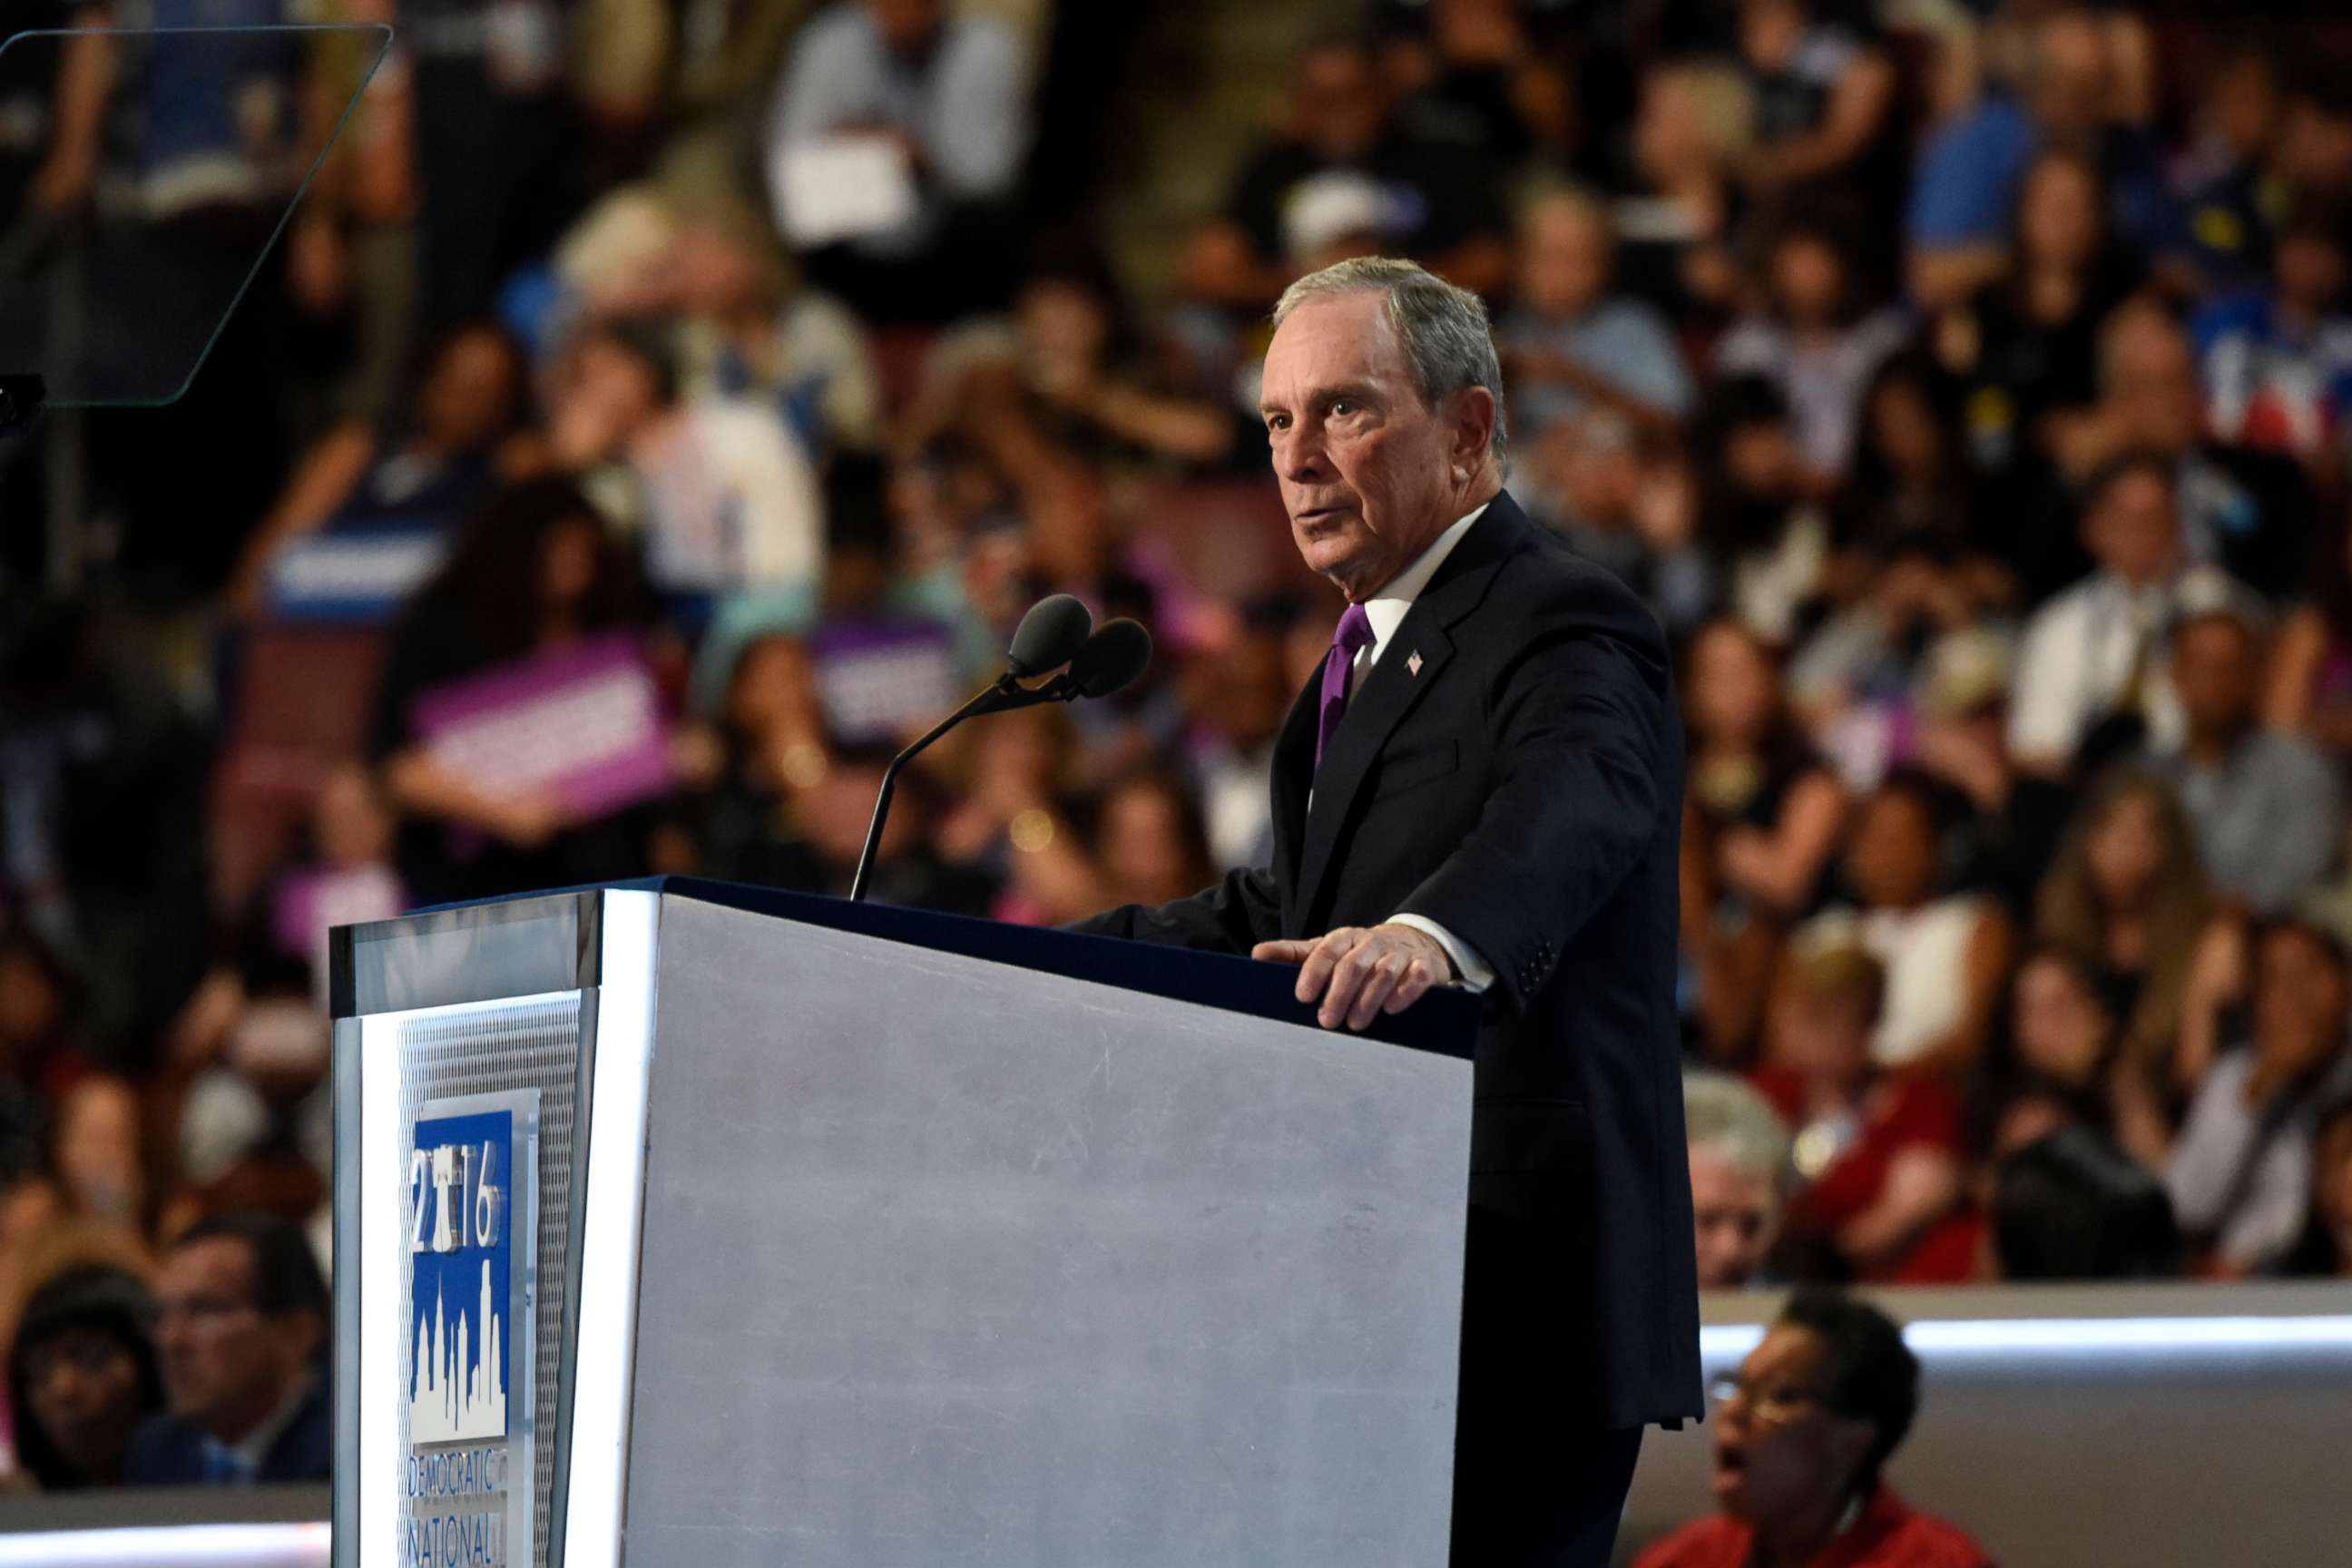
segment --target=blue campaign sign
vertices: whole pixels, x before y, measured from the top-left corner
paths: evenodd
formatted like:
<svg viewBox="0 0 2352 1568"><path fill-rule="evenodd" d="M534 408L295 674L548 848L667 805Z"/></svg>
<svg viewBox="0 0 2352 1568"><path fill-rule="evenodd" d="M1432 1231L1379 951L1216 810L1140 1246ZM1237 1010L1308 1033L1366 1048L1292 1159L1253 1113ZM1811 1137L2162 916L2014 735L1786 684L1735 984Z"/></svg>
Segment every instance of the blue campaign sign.
<svg viewBox="0 0 2352 1568"><path fill-rule="evenodd" d="M499 1110L417 1120L409 1173L409 1247L411 1275L408 1388L411 1445L502 1439L509 1436L509 1365L514 1347L511 1204L516 1166L513 1111Z"/></svg>

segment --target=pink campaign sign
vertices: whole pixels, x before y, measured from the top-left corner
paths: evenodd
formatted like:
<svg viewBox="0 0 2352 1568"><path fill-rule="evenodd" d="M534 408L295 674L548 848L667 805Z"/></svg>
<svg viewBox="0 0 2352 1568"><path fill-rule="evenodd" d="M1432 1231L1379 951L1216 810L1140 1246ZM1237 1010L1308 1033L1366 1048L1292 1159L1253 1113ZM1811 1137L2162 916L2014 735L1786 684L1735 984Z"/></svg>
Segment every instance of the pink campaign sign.
<svg viewBox="0 0 2352 1568"><path fill-rule="evenodd" d="M417 699L412 710L416 731L436 759L476 786L501 793L549 791L580 819L591 818L666 794L673 783L672 763L656 680L635 637L613 634L434 689Z"/></svg>

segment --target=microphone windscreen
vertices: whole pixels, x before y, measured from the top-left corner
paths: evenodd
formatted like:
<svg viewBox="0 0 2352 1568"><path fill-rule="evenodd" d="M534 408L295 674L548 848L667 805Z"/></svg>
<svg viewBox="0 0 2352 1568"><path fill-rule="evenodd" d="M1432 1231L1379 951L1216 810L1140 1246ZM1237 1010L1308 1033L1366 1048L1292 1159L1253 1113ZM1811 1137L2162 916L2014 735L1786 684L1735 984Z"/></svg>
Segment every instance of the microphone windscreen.
<svg viewBox="0 0 2352 1568"><path fill-rule="evenodd" d="M1009 669L1015 677L1029 678L1067 663L1086 643L1093 624L1090 613L1080 600L1071 595L1056 594L1038 602L1024 615L1012 639L1007 660Z"/></svg>
<svg viewBox="0 0 2352 1568"><path fill-rule="evenodd" d="M1106 623L1088 639L1071 662L1070 679L1079 697L1093 699L1106 697L1126 687L1141 674L1150 662L1154 644L1147 629L1133 619L1120 618Z"/></svg>

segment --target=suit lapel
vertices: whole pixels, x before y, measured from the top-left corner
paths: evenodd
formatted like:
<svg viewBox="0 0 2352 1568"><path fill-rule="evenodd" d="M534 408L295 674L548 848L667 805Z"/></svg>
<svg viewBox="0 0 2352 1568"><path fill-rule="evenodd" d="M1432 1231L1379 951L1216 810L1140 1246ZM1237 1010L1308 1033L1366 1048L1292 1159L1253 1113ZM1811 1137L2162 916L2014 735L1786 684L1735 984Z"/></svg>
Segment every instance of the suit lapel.
<svg viewBox="0 0 2352 1568"><path fill-rule="evenodd" d="M1379 659L1356 690L1318 769L1309 744L1305 766L1311 771L1312 804L1307 814L1295 889L1286 911L1288 922L1303 921L1318 904L1323 883L1331 871L1341 826L1347 820L1371 768L1399 724L1440 680L1455 650L1448 630L1482 600L1523 519L1507 495L1498 493L1486 514L1472 526L1412 605ZM1312 684L1301 705L1320 695Z"/></svg>
<svg viewBox="0 0 2352 1568"><path fill-rule="evenodd" d="M1318 725L1321 665L1297 699L1278 735L1271 772L1271 803L1273 814L1274 867L1283 906L1283 935L1296 935L1297 870L1314 770L1315 736Z"/></svg>

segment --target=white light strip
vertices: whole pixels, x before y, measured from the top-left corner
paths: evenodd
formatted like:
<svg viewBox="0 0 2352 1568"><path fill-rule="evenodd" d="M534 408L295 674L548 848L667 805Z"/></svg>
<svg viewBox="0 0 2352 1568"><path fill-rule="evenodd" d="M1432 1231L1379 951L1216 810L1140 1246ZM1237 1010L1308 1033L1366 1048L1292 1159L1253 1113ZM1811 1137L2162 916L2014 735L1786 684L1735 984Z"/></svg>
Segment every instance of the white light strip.
<svg viewBox="0 0 2352 1568"><path fill-rule="evenodd" d="M571 997L574 993L548 993L361 1016L360 1229L356 1255L360 1259L359 1356L360 1382L357 1546L338 1558L363 1568L392 1568L399 1563L404 1385L398 1380L407 1363L401 1302L407 1270L406 1173L400 1162L402 1073L398 1049L400 1028L408 1020L490 1013Z"/></svg>
<svg viewBox="0 0 2352 1568"><path fill-rule="evenodd" d="M2352 1315L1920 1321L1905 1326L1906 1342L1923 1354L2031 1355L2057 1354L2095 1355L2123 1352L2189 1354L2285 1351L2352 1352ZM1763 1325L1714 1325L1701 1328L1701 1356L1709 1364L1732 1362L1745 1355L1763 1337Z"/></svg>
<svg viewBox="0 0 2352 1568"><path fill-rule="evenodd" d="M655 893L607 889L603 895L602 977L596 1017L583 1231L581 1237L580 1299L574 1368L569 1489L563 1553L571 1563L596 1564L620 1562L635 1328L650 1059L653 1048L658 898Z"/></svg>
<svg viewBox="0 0 2352 1568"><path fill-rule="evenodd" d="M341 1560L368 1568L396 1563L399 1546L401 1421L399 1372L405 1364L400 1305L405 1268L404 1173L399 1169L401 1078L398 1042L400 1014L361 1017L360 1212L358 1247L360 1291L358 1366L361 1370L355 1552L346 1549Z"/></svg>
<svg viewBox="0 0 2352 1568"><path fill-rule="evenodd" d="M324 1521L152 1526L0 1534L0 1568L320 1568L329 1562L330 1528Z"/></svg>

